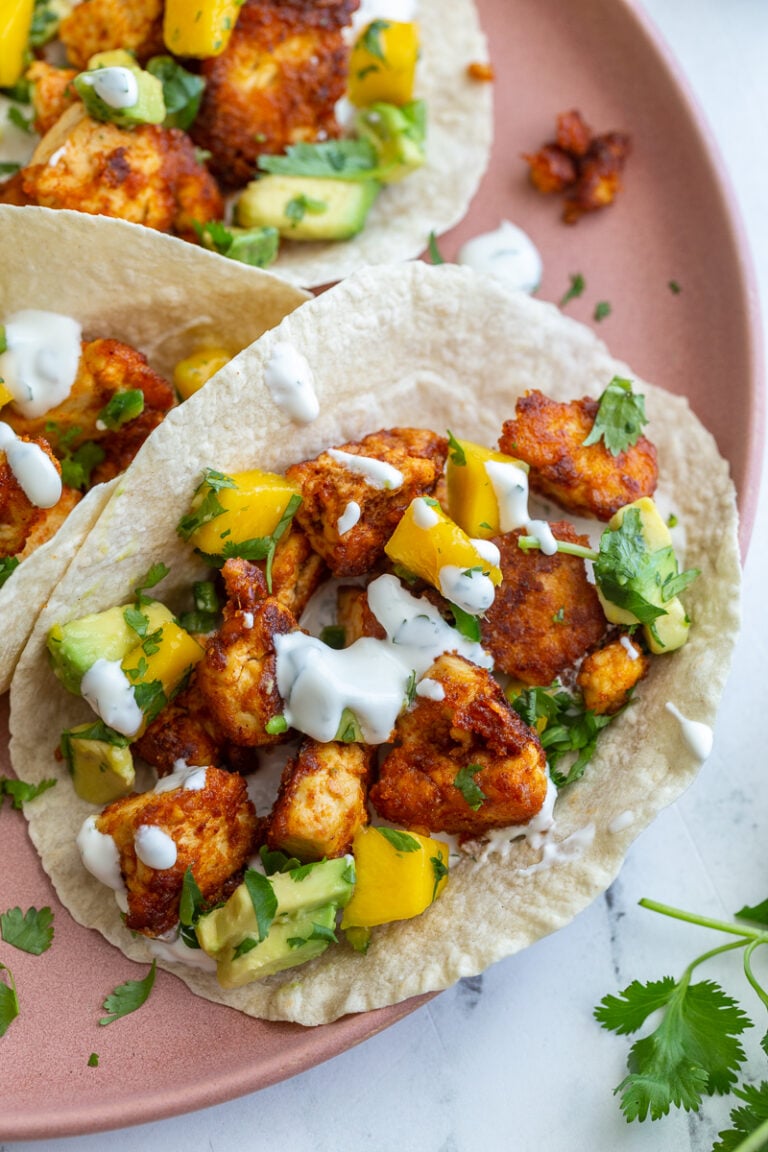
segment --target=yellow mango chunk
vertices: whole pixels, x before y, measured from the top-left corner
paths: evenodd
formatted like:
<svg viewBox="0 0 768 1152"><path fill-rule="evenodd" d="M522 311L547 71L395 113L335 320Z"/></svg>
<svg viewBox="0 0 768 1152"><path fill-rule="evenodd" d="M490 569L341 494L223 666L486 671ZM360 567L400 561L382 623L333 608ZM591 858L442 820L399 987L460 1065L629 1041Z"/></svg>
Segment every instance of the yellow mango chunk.
<svg viewBox="0 0 768 1152"><path fill-rule="evenodd" d="M448 593L441 573L454 569L469 573L480 571L497 587L502 581L501 568L489 563L466 533L448 517L436 501L420 497L412 501L385 546L385 552L394 563L399 564L413 574L427 581L453 601L454 597ZM466 580L467 586L471 580L470 576Z"/></svg>
<svg viewBox="0 0 768 1152"><path fill-rule="evenodd" d="M352 897L344 910L340 928L362 928L414 917L422 913L440 893L447 882L449 846L443 842L411 832L368 826L358 830L354 837L353 852L357 879Z"/></svg>
<svg viewBox="0 0 768 1152"><path fill-rule="evenodd" d="M166 0L164 13L163 36L166 46L174 55L203 58L220 55L226 48L244 0L195 0L194 4L186 0Z"/></svg>
<svg viewBox="0 0 768 1152"><path fill-rule="evenodd" d="M174 385L183 401L197 391L218 371L231 359L231 355L226 349L213 347L203 349L180 361L175 366L173 372Z"/></svg>
<svg viewBox="0 0 768 1152"><path fill-rule="evenodd" d="M280 475L254 469L228 477L234 487L216 487L215 498L222 511L193 530L188 538L194 547L209 555L220 555L225 544L239 544L246 541L270 536L278 525L292 497L298 494L297 488ZM198 512L204 515L204 500L210 499L211 487L207 481L200 486L192 505L192 517Z"/></svg>
<svg viewBox="0 0 768 1152"><path fill-rule="evenodd" d="M452 448L449 452L446 473L448 496L448 508L451 516L470 537L488 539L501 532L498 499L485 465L490 462L515 466L528 473L528 465L502 453L465 440L452 441Z"/></svg>
<svg viewBox="0 0 768 1152"><path fill-rule="evenodd" d="M19 81L25 69L27 47L31 28L34 5L34 0L4 0L0 7L0 67L0 87L11 87Z"/></svg>
<svg viewBox="0 0 768 1152"><path fill-rule="evenodd" d="M14 399L14 395L7 387L1 377L0 380L0 408L1 408Z"/></svg>
<svg viewBox="0 0 768 1152"><path fill-rule="evenodd" d="M128 652L121 662L122 670L134 688L159 682L166 700L171 697L187 673L203 656L204 650L193 637L173 621L164 623L154 636L150 631L142 641ZM153 718L153 705L143 708L143 702L137 698L140 707L149 713L149 719Z"/></svg>
<svg viewBox="0 0 768 1152"><path fill-rule="evenodd" d="M412 100L419 45L417 24L410 22L399 22L379 19L372 22L363 30L355 43L350 56L347 96L351 103L360 108L376 102L383 102L401 106Z"/></svg>

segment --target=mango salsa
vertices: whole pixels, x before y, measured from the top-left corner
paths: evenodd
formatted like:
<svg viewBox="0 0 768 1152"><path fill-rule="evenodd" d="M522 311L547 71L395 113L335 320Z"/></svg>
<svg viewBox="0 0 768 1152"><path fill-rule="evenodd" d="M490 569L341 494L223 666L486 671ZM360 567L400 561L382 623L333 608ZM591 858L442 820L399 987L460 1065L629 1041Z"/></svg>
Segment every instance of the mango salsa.
<svg viewBox="0 0 768 1152"><path fill-rule="evenodd" d="M174 385L182 400L186 400L197 391L218 371L231 359L230 353L224 348L211 347L203 349L178 362L175 366L173 372Z"/></svg>
<svg viewBox="0 0 768 1152"><path fill-rule="evenodd" d="M122 669L135 689L143 685L149 685L159 682L165 700L169 699L180 684L186 674L203 656L203 649L192 636L173 621L165 622L155 633L148 632L141 642L129 651L121 662ZM137 700L150 721L165 701L159 696L153 698L146 708Z"/></svg>
<svg viewBox="0 0 768 1152"><path fill-rule="evenodd" d="M348 86L348 97L351 103L361 108L376 102L384 102L400 106L409 102L413 96L414 79L419 47L418 26L411 22L399 22L379 19L371 22L362 32L355 43L350 56Z"/></svg>
<svg viewBox="0 0 768 1152"><path fill-rule="evenodd" d="M191 519L200 514L201 523L186 536L195 548L208 555L220 555L225 544L239 544L249 540L268 537L274 532L292 498L298 494L297 489L280 475L255 469L225 477L226 486L217 481L212 484L207 480L200 486L192 505ZM213 496L216 502L212 517L205 512L206 501L210 501Z"/></svg>
<svg viewBox="0 0 768 1152"><path fill-rule="evenodd" d="M422 913L442 891L447 882L448 868L448 844L408 831L368 826L356 831L353 844L357 880L352 897L344 910L341 928L363 928L414 917Z"/></svg>
<svg viewBox="0 0 768 1152"><path fill-rule="evenodd" d="M512 465L528 473L528 465L502 453L465 440L455 440L449 453L446 472L449 511L451 516L470 537L488 539L501 532L498 502L492 483L485 466L489 462Z"/></svg>
<svg viewBox="0 0 768 1152"><path fill-rule="evenodd" d="M479 568L489 576L493 585L498 586L503 578L498 566L490 565L466 533L448 517L437 502L424 498L417 498L411 502L385 547L386 554L396 563L401 565L413 574L427 581L439 590L441 586L440 572L444 567L454 567L468 571Z"/></svg>
<svg viewBox="0 0 768 1152"><path fill-rule="evenodd" d="M174 55L201 58L216 56L222 53L227 45L244 0L166 0L163 27L163 36L166 46Z"/></svg>
<svg viewBox="0 0 768 1152"><path fill-rule="evenodd" d="M17 83L24 72L26 55L34 7L34 0L5 0L0 6L0 44L2 48L0 55L0 87L11 87Z"/></svg>

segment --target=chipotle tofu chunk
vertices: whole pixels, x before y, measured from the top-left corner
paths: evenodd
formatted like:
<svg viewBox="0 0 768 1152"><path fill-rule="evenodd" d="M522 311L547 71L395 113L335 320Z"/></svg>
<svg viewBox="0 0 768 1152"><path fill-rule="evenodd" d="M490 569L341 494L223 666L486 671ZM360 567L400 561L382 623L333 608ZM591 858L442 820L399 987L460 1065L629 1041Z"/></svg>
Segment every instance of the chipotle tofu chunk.
<svg viewBox="0 0 768 1152"><path fill-rule="evenodd" d="M82 497L82 493L76 489L63 485L61 499L52 507L47 509L38 509L40 515L35 521L34 525L28 534L23 548L19 554L19 559L24 560L43 544L50 540L64 523L70 513Z"/></svg>
<svg viewBox="0 0 768 1152"><path fill-rule="evenodd" d="M584 441L592 430L600 402L588 397L568 402L556 402L534 389L517 400L514 419L505 421L499 443L501 451L530 465L529 482L531 490L552 499L564 509L574 514L592 516L606 522L621 507L644 496L652 496L656 488L658 473L655 446L642 435L635 444L613 457L602 440L584 447Z"/></svg>
<svg viewBox="0 0 768 1152"><path fill-rule="evenodd" d="M240 874L255 846L257 827L256 817L243 777L207 766L204 788L177 787L167 791L136 794L109 804L95 820L96 830L114 839L119 856L120 867L127 891L127 929L156 937L172 929L179 920L179 903L185 871L190 868L206 902L214 903L227 897L240 878ZM142 843L150 845L153 837L173 856L173 849L164 838L169 838L176 847L174 864L165 868L152 867L140 857L152 859L149 851L142 849ZM157 829L148 834L140 829Z"/></svg>
<svg viewBox="0 0 768 1152"><path fill-rule="evenodd" d="M226 186L241 187L256 175L258 155L282 152L291 143L326 139L340 134L333 109L346 90L347 54L341 31L358 5L357 0L287 0L246 0L225 51L202 64L206 87L199 113L191 132L197 144L211 152L210 168Z"/></svg>
<svg viewBox="0 0 768 1152"><path fill-rule="evenodd" d="M167 703L132 747L140 757L155 768L160 778L173 772L177 761L182 760L190 765L213 765L222 768L226 762L226 741L216 725L197 687L195 669L186 688Z"/></svg>
<svg viewBox="0 0 768 1152"><path fill-rule="evenodd" d="M281 538L275 551L271 570L273 594L282 606L290 611L298 620L313 594L327 575L327 568L322 558L313 549L305 533L295 528Z"/></svg>
<svg viewBox="0 0 768 1152"><path fill-rule="evenodd" d="M355 832L368 823L366 802L374 748L354 743L321 743L312 739L304 739L294 760L290 760L283 772L278 794L269 818L267 840L270 849L279 849L305 862L341 856L350 851Z"/></svg>
<svg viewBox="0 0 768 1152"><path fill-rule="evenodd" d="M650 657L627 634L612 640L604 646L589 654L582 663L577 676L577 684L582 693L585 707L600 715L609 715L618 711L627 701L629 694L639 681L647 675L650 665Z"/></svg>
<svg viewBox="0 0 768 1152"><path fill-rule="evenodd" d="M71 82L77 74L77 69L58 68L42 60L35 60L27 71L26 78L31 84L30 95L34 112L34 129L43 136L51 129L68 107L81 100Z"/></svg>
<svg viewBox="0 0 768 1152"><path fill-rule="evenodd" d="M59 37L67 52L68 61L79 70L85 70L91 55L119 48L131 51L141 63L151 55L167 53L162 34L163 0L81 0L61 22L59 29Z"/></svg>
<svg viewBox="0 0 768 1152"><path fill-rule="evenodd" d="M21 190L27 203L56 209L62 208L119 218L196 242L193 220L202 224L223 215L223 200L214 179L198 158L191 140L182 130L145 124L129 130L88 117L81 103L70 107L39 144L30 164L21 171Z"/></svg>
<svg viewBox="0 0 768 1152"><path fill-rule="evenodd" d="M440 700L417 696L416 705L398 719L394 749L384 758L379 779L371 791L371 800L379 815L403 827L477 836L492 828L527 822L542 807L547 787L545 754L535 733L517 715L490 673L455 654L441 655L425 676L440 685L444 696Z"/></svg>
<svg viewBox="0 0 768 1152"><path fill-rule="evenodd" d="M608 626L594 586L588 580L584 561L579 557L559 552L549 556L537 549L523 551L517 541L526 531L518 530L493 539L499 550L503 579L492 604L481 621L482 644L492 656L497 669L529 685L548 685L601 639ZM589 547L589 537L580 535L565 520L550 524L555 539Z"/></svg>
<svg viewBox="0 0 768 1152"><path fill-rule="evenodd" d="M322 452L317 458L287 468L286 477L300 489L303 501L295 517L307 534L315 551L323 557L334 576L359 576L374 568L384 555L384 546L410 503L416 496L431 495L442 473L447 453L447 440L431 431L412 428L395 428L370 434L361 440Z"/></svg>
<svg viewBox="0 0 768 1152"><path fill-rule="evenodd" d="M284 706L277 687L275 636L296 630L298 626L294 615L273 596L267 596L264 576L256 565L241 559L226 560L222 571L229 599L225 608L223 626L210 638L203 658L196 666L197 688L215 724L229 742L242 747L262 747L281 742L283 735L266 731L268 722L282 715Z"/></svg>

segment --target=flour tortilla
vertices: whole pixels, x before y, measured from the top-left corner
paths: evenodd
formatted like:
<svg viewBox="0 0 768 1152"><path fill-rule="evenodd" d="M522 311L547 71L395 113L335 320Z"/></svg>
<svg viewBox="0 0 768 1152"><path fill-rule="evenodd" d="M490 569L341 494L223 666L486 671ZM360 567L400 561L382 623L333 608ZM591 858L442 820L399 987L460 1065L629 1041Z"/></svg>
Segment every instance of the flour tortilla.
<svg viewBox="0 0 768 1152"><path fill-rule="evenodd" d="M46 660L45 637L51 625L128 600L137 581L153 561L164 561L173 569L157 593L171 604L198 574L196 562L174 532L205 466L229 472L255 466L272 471L373 430L400 424L430 427L493 445L519 394L532 387L563 399L599 394L614 375L632 375L587 328L563 316L554 306L496 288L464 268L416 265L364 271L301 308L227 366L209 388L172 414L141 450L43 613L21 660L11 690L11 755L16 772L32 781L56 774L61 782L27 807L31 835L63 902L79 922L96 928L134 960L149 960L149 949L125 930L112 894L83 869L74 842L82 820L94 809L78 799L51 753L58 731L90 717L86 705L60 688ZM702 575L684 595L693 626L685 648L656 660L633 705L605 731L583 781L563 791L556 806L555 842L594 828L582 851L546 869L525 873L541 856L522 839L475 861L466 858L452 868L446 891L422 917L376 929L366 957L338 945L311 963L232 992L222 991L213 977L177 965L169 967L199 994L257 1016L314 1025L446 987L566 924L611 883L633 838L692 782L698 766L665 702L672 701L689 718L712 724L740 619L736 500L727 465L685 401L637 380L650 416L649 436L657 445L663 485L688 533L685 565L699 567ZM315 376L321 414L313 424L298 426L273 404L264 382L265 365L277 340L288 341L306 355ZM48 740L40 740L40 701L44 698Z"/></svg>
<svg viewBox="0 0 768 1152"><path fill-rule="evenodd" d="M144 352L154 369L170 380L176 362L202 347L216 345L237 353L308 298L305 294L269 273L221 262L218 257L173 238L149 233L146 229L115 220L99 219L72 212L0 205L0 250L3 254L0 278L0 324L11 313L28 308L63 312L81 322L85 338L108 337L119 339ZM0 693L8 688L14 664L31 630L38 611L60 578L110 494L98 485L78 505L54 538L22 562L0 590Z"/></svg>

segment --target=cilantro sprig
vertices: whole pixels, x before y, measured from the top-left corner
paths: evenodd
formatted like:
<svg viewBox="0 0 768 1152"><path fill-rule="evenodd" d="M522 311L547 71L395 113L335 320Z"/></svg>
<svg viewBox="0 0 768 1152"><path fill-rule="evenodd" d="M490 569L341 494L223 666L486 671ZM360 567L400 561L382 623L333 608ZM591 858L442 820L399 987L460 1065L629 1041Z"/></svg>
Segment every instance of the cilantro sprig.
<svg viewBox="0 0 768 1152"><path fill-rule="evenodd" d="M19 906L0 914L0 934L5 942L18 949L33 955L40 955L50 947L54 936L53 914L49 906L39 909L31 907L24 913Z"/></svg>
<svg viewBox="0 0 768 1152"><path fill-rule="evenodd" d="M21 810L24 803L30 802L57 783L56 779L45 779L36 784L31 784L24 781L0 775L0 808L2 808L5 796L9 797L14 809Z"/></svg>
<svg viewBox="0 0 768 1152"><path fill-rule="evenodd" d="M644 395L633 393L631 380L615 376L604 390L600 398L596 417L592 430L583 442L583 447L595 444L602 440L611 455L616 456L637 443L642 433L643 426L648 423L645 411L645 400Z"/></svg>
<svg viewBox="0 0 768 1152"><path fill-rule="evenodd" d="M714 981L691 982L697 968L712 958L730 951L743 950L744 976L767 1008L768 994L755 975L752 958L757 950L768 943L768 899L755 907L743 907L732 922L700 916L644 898L639 904L651 911L738 937L698 955L685 969L678 980L668 976L644 984L636 979L617 995L606 995L593 1012L600 1025L623 1036L640 1031L654 1012L662 1013L656 1029L636 1040L628 1055L628 1074L614 1091L621 1096L621 1107L628 1121L662 1118L675 1106L690 1111L698 1111L704 1096L731 1093L744 1104L731 1110L732 1129L721 1132L712 1152L760 1152L768 1142L768 1083L736 1085L746 1055L738 1037L753 1023L737 1002ZM768 1055L768 1032L762 1038L761 1047Z"/></svg>
<svg viewBox="0 0 768 1152"><path fill-rule="evenodd" d="M109 1015L99 1019L99 1025L106 1026L121 1018L134 1012L146 1002L153 988L156 972L157 963L154 959L146 976L141 980L129 980L118 986L106 997L103 1003L103 1008Z"/></svg>

